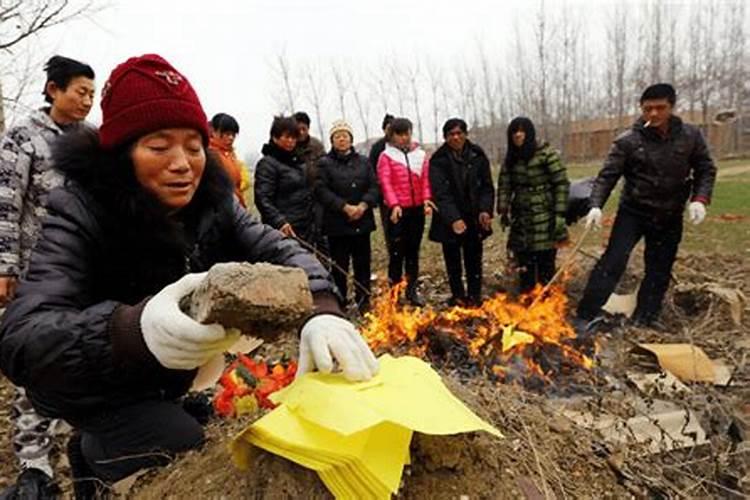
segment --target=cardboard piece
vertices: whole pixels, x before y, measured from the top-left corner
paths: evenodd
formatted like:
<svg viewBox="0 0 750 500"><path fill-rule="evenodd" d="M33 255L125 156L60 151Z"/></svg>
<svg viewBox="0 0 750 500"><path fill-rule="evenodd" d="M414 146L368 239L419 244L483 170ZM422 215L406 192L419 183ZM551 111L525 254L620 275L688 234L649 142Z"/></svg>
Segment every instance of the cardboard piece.
<svg viewBox="0 0 750 500"><path fill-rule="evenodd" d="M582 427L597 431L605 441L617 445L622 445L632 443L647 443L650 453L659 453L681 448L701 445L708 442L705 432L701 426L696 415L692 412L677 408L662 401L650 414L637 416L625 419L606 413L595 416L590 413L570 410L563 410L563 414Z"/></svg>
<svg viewBox="0 0 750 500"><path fill-rule="evenodd" d="M683 383L676 377L668 371L658 373L644 373L628 372L626 376L640 391L647 395L653 395L655 391L659 395L673 395L691 392L691 389Z"/></svg>
<svg viewBox="0 0 750 500"><path fill-rule="evenodd" d="M634 349L635 353L640 349L656 356L660 366L683 381L690 382L702 382L715 383L716 377L716 370L714 364L701 348L691 344L644 344L637 345Z"/></svg>

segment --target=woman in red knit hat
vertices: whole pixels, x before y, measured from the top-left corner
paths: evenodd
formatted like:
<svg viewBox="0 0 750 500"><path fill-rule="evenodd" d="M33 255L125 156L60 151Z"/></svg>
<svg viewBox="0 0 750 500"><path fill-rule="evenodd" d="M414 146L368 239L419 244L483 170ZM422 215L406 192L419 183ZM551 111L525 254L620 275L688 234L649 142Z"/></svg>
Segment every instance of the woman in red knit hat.
<svg viewBox="0 0 750 500"><path fill-rule="evenodd" d="M335 358L349 380L367 380L376 373L378 363L352 324L341 318L332 280L320 263L293 240L249 217L232 195L232 187L221 167L205 153L208 141L207 120L197 96L187 79L159 55L147 55L127 60L113 71L102 91L103 122L99 131L70 136L55 152L56 165L68 176L65 187L50 194L43 232L17 296L4 315L0 331L0 368L15 384L25 387L32 403L41 415L64 418L77 429L67 448L78 498L91 497L93 485L112 483L145 467L164 463L171 454L198 446L204 437L201 426L177 401L191 385L198 368L221 355L238 337L218 324L201 325L181 312L178 301L194 289L214 263L232 261L268 262L302 268L307 274L317 310L301 329L299 372L331 370Z"/></svg>

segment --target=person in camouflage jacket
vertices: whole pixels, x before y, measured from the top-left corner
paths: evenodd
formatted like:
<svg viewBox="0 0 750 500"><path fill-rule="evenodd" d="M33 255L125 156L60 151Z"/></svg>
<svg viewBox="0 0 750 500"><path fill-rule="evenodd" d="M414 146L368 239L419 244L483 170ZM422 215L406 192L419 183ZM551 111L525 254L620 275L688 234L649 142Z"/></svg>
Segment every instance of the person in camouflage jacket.
<svg viewBox="0 0 750 500"><path fill-rule="evenodd" d="M50 164L50 146L62 133L85 126L83 121L93 105L94 83L94 72L90 66L61 56L54 56L46 64L47 79L44 90L45 100L51 105L32 112L13 127L8 130L0 142L0 305L4 305L12 298L16 282L27 266L31 252L40 231L41 219L45 214L45 201L50 191L62 184L63 178Z"/></svg>
<svg viewBox="0 0 750 500"><path fill-rule="evenodd" d="M499 175L497 194L497 211L500 216L503 230L510 225L508 249L517 260L520 268L520 291L526 292L532 289L537 283L546 284L554 275L557 244L568 239L565 218L570 183L559 155L550 146L537 144L534 125L529 118L517 117L511 121L507 130L508 146L505 160Z"/></svg>
<svg viewBox="0 0 750 500"><path fill-rule="evenodd" d="M32 250L41 232L41 221L46 212L45 206L49 192L63 184L63 175L51 167L51 145L62 134L85 126L83 122L90 110L93 103L95 74L91 67L78 61L60 56L54 56L45 64L46 80L43 93L49 106L33 111L8 130L0 141L0 307L4 307L13 297L18 279L25 274ZM45 490L53 490L53 474L48 455L53 443L51 432L56 426L56 421L39 416L29 402L24 391L19 388L10 412L14 417L14 451L20 463L21 474L14 488L19 488L31 478L44 485Z"/></svg>

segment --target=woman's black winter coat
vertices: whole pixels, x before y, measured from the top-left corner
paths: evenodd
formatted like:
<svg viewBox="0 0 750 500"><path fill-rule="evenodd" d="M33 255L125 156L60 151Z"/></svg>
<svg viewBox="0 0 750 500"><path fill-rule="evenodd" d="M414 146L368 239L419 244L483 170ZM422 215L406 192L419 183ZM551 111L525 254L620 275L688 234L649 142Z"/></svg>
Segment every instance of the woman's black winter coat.
<svg viewBox="0 0 750 500"><path fill-rule="evenodd" d="M0 328L0 369L14 384L25 387L33 405L41 415L77 420L134 402L155 398L170 399L186 393L196 372L162 368L146 346L139 325L144 304L152 296L187 273L207 271L215 263L232 261L267 262L305 269L319 308L335 310L334 287L324 267L297 243L248 215L233 198L231 186L222 169L209 158L198 191L189 205L170 218L156 200L138 185L126 149L114 154L100 151L96 131L67 136L55 151L56 166L68 176L65 186L51 193L40 239L35 249L26 277L20 284L17 295L4 314Z"/></svg>

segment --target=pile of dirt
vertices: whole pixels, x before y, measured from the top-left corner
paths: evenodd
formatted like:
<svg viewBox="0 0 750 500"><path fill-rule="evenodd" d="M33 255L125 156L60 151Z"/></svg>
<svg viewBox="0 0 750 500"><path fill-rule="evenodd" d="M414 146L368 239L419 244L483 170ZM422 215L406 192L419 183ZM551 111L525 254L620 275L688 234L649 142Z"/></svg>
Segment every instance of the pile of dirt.
<svg viewBox="0 0 750 500"><path fill-rule="evenodd" d="M471 387L453 378L447 378L451 390L479 415L496 425L506 436L500 440L482 432L453 436L429 436L416 434L412 442L411 463L405 471L400 495L404 498L457 498L464 494L471 498L519 498L527 491L553 492L560 497L568 496L596 498L625 495L628 491L616 484L616 478L603 456L596 456L596 436L556 417L551 409L543 404L541 397L524 393L520 388L506 386L499 387L479 381ZM139 498L181 498L186 496L236 498L331 498L315 474L292 463L265 453L260 454L247 472L234 469L227 451L227 443L232 435L253 419L215 425L210 429L208 442L202 450L192 452L165 468L151 473L132 493Z"/></svg>

